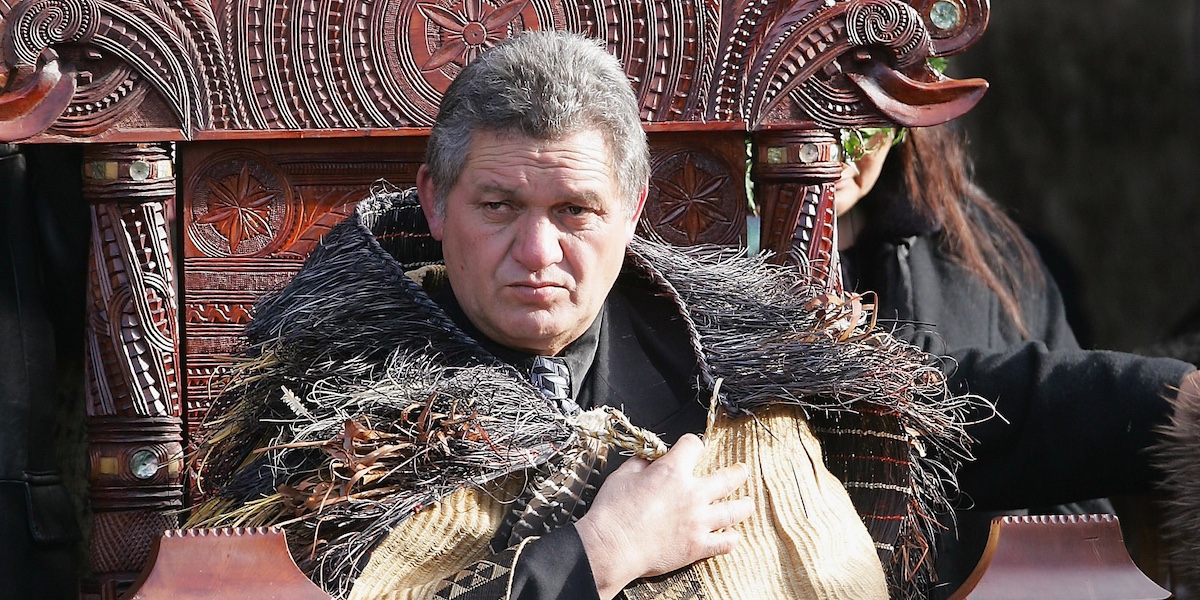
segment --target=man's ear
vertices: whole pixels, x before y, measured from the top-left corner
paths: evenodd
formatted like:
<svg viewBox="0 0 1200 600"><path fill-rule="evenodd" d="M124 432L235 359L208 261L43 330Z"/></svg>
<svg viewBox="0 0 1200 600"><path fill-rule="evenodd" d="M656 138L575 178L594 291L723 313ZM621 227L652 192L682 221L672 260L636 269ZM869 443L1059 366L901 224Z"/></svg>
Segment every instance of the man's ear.
<svg viewBox="0 0 1200 600"><path fill-rule="evenodd" d="M648 184L644 184L635 207L630 216L630 220L627 224L628 230L628 237L632 239L643 211L648 194Z"/></svg>
<svg viewBox="0 0 1200 600"><path fill-rule="evenodd" d="M418 195L422 209L428 223L432 237L438 241L442 240L444 220L444 213L438 210L436 204L436 194L433 179L426 165L422 164L419 168L417 175L417 187Z"/></svg>

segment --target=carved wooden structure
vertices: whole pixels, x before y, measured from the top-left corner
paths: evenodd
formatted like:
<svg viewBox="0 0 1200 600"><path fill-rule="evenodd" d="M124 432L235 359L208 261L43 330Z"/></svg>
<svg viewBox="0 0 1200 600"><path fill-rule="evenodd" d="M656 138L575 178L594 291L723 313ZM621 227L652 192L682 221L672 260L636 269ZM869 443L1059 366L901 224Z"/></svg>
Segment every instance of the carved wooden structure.
<svg viewBox="0 0 1200 600"><path fill-rule="evenodd" d="M1127 553L1118 521L1113 515L1056 515L1052 516L1004 516L993 519L988 544L980 563L960 588L951 596L951 600L1009 600L1050 598L1090 600L1167 600L1172 594L1158 586L1137 568ZM1053 572L1046 571L1046 564L1057 565Z"/></svg>
<svg viewBox="0 0 1200 600"><path fill-rule="evenodd" d="M825 272L834 272L832 189L840 170L837 130L846 127L937 124L963 114L981 97L985 82L946 80L927 66L928 57L955 54L977 38L989 18L986 0L146 0L0 0L0 141L88 144L83 172L94 215L90 308L88 408L92 455L92 578L83 587L87 595L113 599L146 561L154 534L176 525L175 510L184 505L180 453L187 431L204 413L256 298L286 282L318 239L381 177L398 186L412 185L441 93L466 61L508 35L527 29L564 28L602 39L627 67L653 147L652 187L643 225L678 243L745 244L752 239L783 256L794 247ZM748 231L747 162L762 230ZM172 248L182 250L182 272L176 272ZM174 218L183 239L169 244Z"/></svg>
<svg viewBox="0 0 1200 600"><path fill-rule="evenodd" d="M276 599L299 600L332 600L328 594L304 575L291 557L282 530L267 528L167 530L153 545L149 561L153 568L145 570L126 595L127 600L261 600Z"/></svg>

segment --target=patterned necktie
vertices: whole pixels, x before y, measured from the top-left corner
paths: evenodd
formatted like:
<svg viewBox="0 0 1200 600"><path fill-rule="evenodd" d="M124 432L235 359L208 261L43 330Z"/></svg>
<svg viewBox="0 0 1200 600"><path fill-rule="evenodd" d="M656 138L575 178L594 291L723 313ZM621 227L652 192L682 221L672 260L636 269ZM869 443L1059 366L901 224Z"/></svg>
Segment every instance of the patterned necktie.
<svg viewBox="0 0 1200 600"><path fill-rule="evenodd" d="M565 360L561 358L549 356L535 356L530 375L532 384L549 400L555 403L566 416L577 416L580 412L580 408L570 397L570 373Z"/></svg>

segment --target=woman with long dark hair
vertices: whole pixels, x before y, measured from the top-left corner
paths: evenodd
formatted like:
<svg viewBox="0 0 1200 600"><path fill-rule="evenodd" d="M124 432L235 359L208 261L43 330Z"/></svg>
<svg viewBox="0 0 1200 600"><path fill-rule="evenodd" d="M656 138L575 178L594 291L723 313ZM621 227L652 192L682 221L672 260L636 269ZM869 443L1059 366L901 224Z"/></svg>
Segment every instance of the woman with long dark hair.
<svg viewBox="0 0 1200 600"><path fill-rule="evenodd" d="M1196 384L1195 367L1185 362L1110 352L1081 350L1066 318L1061 296L1033 246L1013 221L973 181L963 138L950 125L904 131L868 130L857 133L835 193L843 277L847 291L876 292L879 322L923 349L946 357L954 391L975 393L993 404L1001 418L982 419L969 430L976 441L973 460L960 469L957 532L944 535L938 567L948 593L964 580L981 556L991 517L999 511L1058 505L1113 495L1144 491L1160 476L1146 450L1157 443L1157 430L1169 423L1175 386ZM1106 503L1083 505L1088 512L1106 509ZM1060 506L1049 511L1077 511L1080 507Z"/></svg>

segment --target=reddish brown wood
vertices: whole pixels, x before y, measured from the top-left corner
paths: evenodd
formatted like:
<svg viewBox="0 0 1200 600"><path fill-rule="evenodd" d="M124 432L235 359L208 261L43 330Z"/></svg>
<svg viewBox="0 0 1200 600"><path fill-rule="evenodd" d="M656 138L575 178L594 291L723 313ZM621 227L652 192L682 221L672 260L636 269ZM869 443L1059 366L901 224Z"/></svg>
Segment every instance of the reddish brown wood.
<svg viewBox="0 0 1200 600"><path fill-rule="evenodd" d="M960 1L961 23L944 31L930 22L928 0L908 4L897 0L796 0L791 2L667 0L486 1L362 0L266 3L261 0L231 0L222 3L151 0L130 6L102 1L66 0L54 3L23 0L0 10L0 36L6 49L0 71L9 74L34 70L41 51L50 47L73 52L65 61L80 72L79 90L41 141L59 141L174 126L189 140L204 132L262 130L280 131L418 128L430 126L442 93L465 62L502 38L525 29L567 29L605 39L611 51L625 62L647 122L745 123L753 130L769 123L811 120L826 128L885 123L889 120L842 75L842 63L856 60L856 48L880 54L870 59L917 79L934 77L923 65L927 56L952 54L973 42L986 24L989 8L983 0Z"/></svg>
<svg viewBox="0 0 1200 600"><path fill-rule="evenodd" d="M268 528L167 530L156 540L146 567L123 600L331 600L330 596L304 576L290 556L282 530Z"/></svg>
<svg viewBox="0 0 1200 600"><path fill-rule="evenodd" d="M642 232L652 231L669 242L682 245L692 245L703 243L730 246L745 246L747 234L747 204L745 178L741 174L746 161L745 134L713 132L651 136L652 151L650 188L641 224Z"/></svg>
<svg viewBox="0 0 1200 600"><path fill-rule="evenodd" d="M251 149L234 142L192 143L182 155L181 168L187 175L183 186L182 215L185 223L183 245L185 280L184 331L189 341L186 384L188 425L195 428L221 385L254 302L264 294L284 285L324 233L345 216L377 180L385 180L398 187L414 186L417 169L423 158L424 138L394 138L375 141L341 139L309 141L303 145L284 140L261 142Z"/></svg>
<svg viewBox="0 0 1200 600"><path fill-rule="evenodd" d="M989 0L952 0L962 11L964 17L958 25L943 29L933 25L930 18L930 12L938 0L913 0L909 2L926 23L930 24L929 31L933 47L939 56L951 55L962 51L976 42L987 26L990 12L988 6Z"/></svg>
<svg viewBox="0 0 1200 600"><path fill-rule="evenodd" d="M1027 599L1134 600L1159 600L1172 597L1169 592L1159 587L1136 567L1126 550L1117 518L1110 515L1072 515L1068 516L1006 516L993 519L988 545L979 564L961 588L952 596L952 600Z"/></svg>
<svg viewBox="0 0 1200 600"><path fill-rule="evenodd" d="M770 130L759 132L755 137L753 168L756 195L760 200L764 215L761 247L776 254L780 262L787 260L806 262L818 277L829 282L832 288L839 289L834 233L833 185L841 174L840 147L832 134L818 130ZM793 250L797 256L788 256Z"/></svg>
<svg viewBox="0 0 1200 600"><path fill-rule="evenodd" d="M143 566L153 540L161 531L178 526L177 512L183 505L181 411L178 376L178 325L173 262L164 208L175 200L175 179L169 150L161 144L89 145L84 154L84 195L92 204L93 223L90 265L91 290L86 335L86 384L90 470L90 490L93 525L90 541L90 578L83 587L107 598Z"/></svg>
<svg viewBox="0 0 1200 600"><path fill-rule="evenodd" d="M847 76L880 111L897 124L909 127L925 127L946 122L945 114L962 114L978 103L987 89L987 82L981 79L927 82L911 79L903 73L872 61L858 73L848 72Z"/></svg>
<svg viewBox="0 0 1200 600"><path fill-rule="evenodd" d="M76 90L74 71L63 72L56 52L50 48L45 48L38 59L35 72L19 84L15 83L16 77L12 76L14 84L7 93L0 95L0 139L19 139L31 137L47 129L67 108ZM5 73L0 80L0 91L4 88L11 75Z"/></svg>

